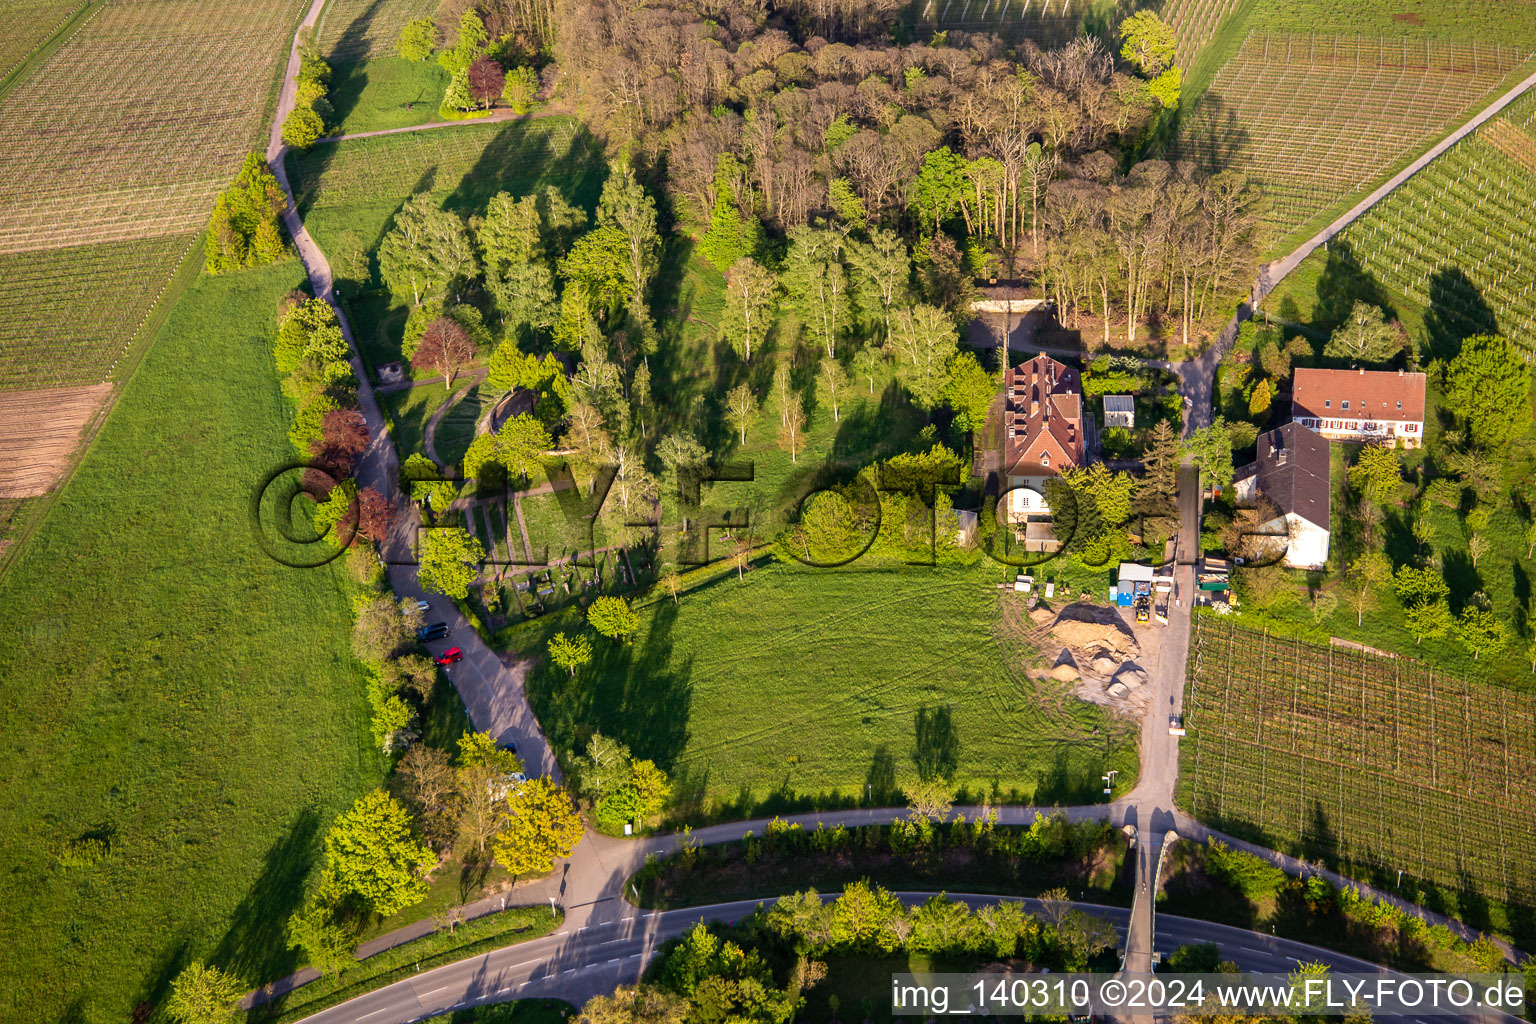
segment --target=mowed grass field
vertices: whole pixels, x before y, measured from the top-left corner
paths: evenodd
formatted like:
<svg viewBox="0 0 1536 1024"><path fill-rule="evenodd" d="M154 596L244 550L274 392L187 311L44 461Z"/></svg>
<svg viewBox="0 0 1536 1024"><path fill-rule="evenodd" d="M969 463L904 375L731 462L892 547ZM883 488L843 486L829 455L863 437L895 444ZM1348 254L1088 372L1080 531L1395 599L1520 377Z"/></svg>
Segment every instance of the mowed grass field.
<svg viewBox="0 0 1536 1024"><path fill-rule="evenodd" d="M272 365L269 340L278 300L304 280L299 263L291 262L226 278L199 278L177 305L80 466L0 584L8 625L0 634L0 708L9 752L0 769L0 856L7 866L0 884L0 1018L122 1022L140 1001L155 1003L189 958L210 958L255 984L281 975L294 963L284 941L285 918L301 901L320 835L338 812L383 776L371 738L360 670L349 654L350 588L340 567L297 571L271 561L254 542L252 501L266 473L290 460L289 414ZM97 863L71 867L58 855L88 837L106 841L111 851Z"/></svg>
<svg viewBox="0 0 1536 1024"><path fill-rule="evenodd" d="M408 61L398 57L383 56L361 61L338 62L334 65L329 98L333 105L336 121L331 125L329 134L338 136L418 125L438 119L438 111L448 80L447 72L434 61Z"/></svg>
<svg viewBox="0 0 1536 1024"><path fill-rule="evenodd" d="M570 752L596 728L629 744L637 757L653 758L672 774L679 806L717 813L900 799L894 789L918 779L918 759L941 767L970 798L1072 803L1096 800L1102 771L1115 767L1129 780L1137 769L1135 729L1056 687L1023 677L1024 650L999 636L999 595L984 569L907 568L837 571L774 563L737 578L732 574L672 602L665 598L642 609L640 631L630 647L595 637L593 662L572 678L545 663L527 684L540 720L555 747ZM520 630L521 649L543 653L543 638L556 629L580 628L577 622L551 620ZM935 724L918 736L918 715Z"/></svg>
<svg viewBox="0 0 1536 1024"><path fill-rule="evenodd" d="M1406 658L1393 659L1268 635L1201 614L1193 634L1180 769L1180 803L1207 822L1255 841L1337 865L1412 900L1458 915L1474 928L1496 928L1525 942L1536 933L1536 826L1527 813L1536 801L1536 783L1528 769L1536 753L1536 698L1466 681Z"/></svg>
<svg viewBox="0 0 1536 1024"><path fill-rule="evenodd" d="M435 120L449 76L435 61L407 61L397 56L396 43L401 29L411 20L437 14L437 0L330 0L321 17L317 33L318 46L333 68L329 98L336 114L331 134L341 135L409 126Z"/></svg>

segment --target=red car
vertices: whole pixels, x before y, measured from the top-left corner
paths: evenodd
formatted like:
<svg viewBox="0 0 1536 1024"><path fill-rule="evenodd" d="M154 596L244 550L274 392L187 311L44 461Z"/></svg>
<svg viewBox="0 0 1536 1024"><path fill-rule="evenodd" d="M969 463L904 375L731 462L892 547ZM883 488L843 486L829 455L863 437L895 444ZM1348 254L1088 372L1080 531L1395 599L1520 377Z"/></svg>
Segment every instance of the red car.
<svg viewBox="0 0 1536 1024"><path fill-rule="evenodd" d="M434 659L436 664L443 667L459 662L463 657L463 651L457 646L448 649Z"/></svg>

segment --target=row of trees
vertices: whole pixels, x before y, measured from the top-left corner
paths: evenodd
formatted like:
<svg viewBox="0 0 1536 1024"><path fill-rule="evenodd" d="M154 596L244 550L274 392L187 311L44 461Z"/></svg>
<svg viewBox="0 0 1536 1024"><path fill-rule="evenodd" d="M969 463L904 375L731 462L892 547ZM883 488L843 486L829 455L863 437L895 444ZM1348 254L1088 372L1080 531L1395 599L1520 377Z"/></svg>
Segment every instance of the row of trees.
<svg viewBox="0 0 1536 1024"><path fill-rule="evenodd" d="M851 956L889 956L901 952L990 961L1022 958L1034 963L1081 971L1093 956L1114 946L1114 931L1106 922L1069 907L1065 892L1049 893L1042 915L1031 915L1017 902L1002 902L975 909L940 894L911 909L884 888L861 881L848 884L840 895L827 901L813 889L791 894L726 930L698 924L666 952L654 980L589 1001L579 1017L594 1024L652 1024L688 1020L731 1020L786 1024L804 1008L805 993L826 977L828 958Z"/></svg>
<svg viewBox="0 0 1536 1024"><path fill-rule="evenodd" d="M509 74L506 65L512 61L518 48L506 33L493 32L476 8L470 7L460 14L453 44L439 47L439 31L434 18L426 17L412 20L402 27L396 45L397 53L406 60L427 62L436 51L437 61L449 73L449 80L441 106L443 115L450 117L472 111L486 112L497 97L504 98L514 113L523 114L529 110L539 88L537 72L527 64L513 65Z"/></svg>
<svg viewBox="0 0 1536 1024"><path fill-rule="evenodd" d="M301 53L301 65L296 77L295 105L284 121L281 132L284 144L299 149L307 149L323 136L335 113L328 98L331 68L312 48L306 47Z"/></svg>

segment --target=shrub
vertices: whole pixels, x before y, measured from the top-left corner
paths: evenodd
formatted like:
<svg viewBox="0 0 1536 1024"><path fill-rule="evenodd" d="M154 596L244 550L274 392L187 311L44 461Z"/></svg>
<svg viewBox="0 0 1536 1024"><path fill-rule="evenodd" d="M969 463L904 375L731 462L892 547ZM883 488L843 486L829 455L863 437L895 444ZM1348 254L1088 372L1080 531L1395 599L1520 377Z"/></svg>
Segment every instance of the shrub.
<svg viewBox="0 0 1536 1024"><path fill-rule="evenodd" d="M307 149L325 134L325 124L320 115L311 106L295 107L284 121L282 132L282 138L285 144L298 149Z"/></svg>
<svg viewBox="0 0 1536 1024"><path fill-rule="evenodd" d="M429 60L436 46L437 29L431 16L411 20L401 29L396 48L399 55L406 60L423 62Z"/></svg>
<svg viewBox="0 0 1536 1024"><path fill-rule="evenodd" d="M525 65L514 68L506 77L503 98L513 113L521 115L528 113L537 95L539 85L538 76L531 67Z"/></svg>

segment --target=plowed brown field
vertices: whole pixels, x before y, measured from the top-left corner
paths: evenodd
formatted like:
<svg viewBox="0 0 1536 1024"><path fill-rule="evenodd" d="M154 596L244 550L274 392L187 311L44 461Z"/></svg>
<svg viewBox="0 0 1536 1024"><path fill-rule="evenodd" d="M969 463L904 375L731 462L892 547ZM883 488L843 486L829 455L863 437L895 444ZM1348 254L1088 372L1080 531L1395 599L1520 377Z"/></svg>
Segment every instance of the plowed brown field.
<svg viewBox="0 0 1536 1024"><path fill-rule="evenodd" d="M24 391L0 391L0 498L25 498L44 495L56 484L64 472L85 428L93 421L100 407L112 391L113 385L104 383L96 385Z"/></svg>

